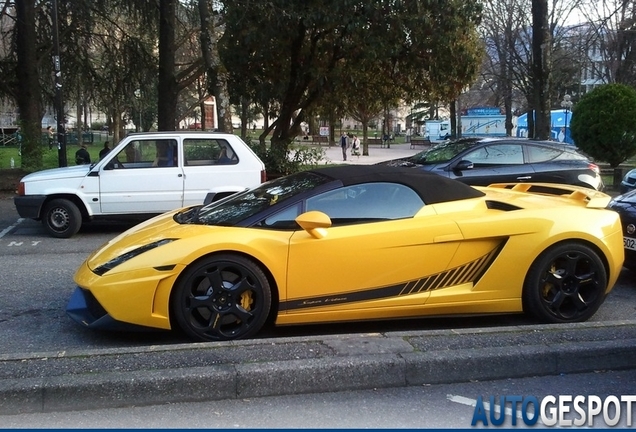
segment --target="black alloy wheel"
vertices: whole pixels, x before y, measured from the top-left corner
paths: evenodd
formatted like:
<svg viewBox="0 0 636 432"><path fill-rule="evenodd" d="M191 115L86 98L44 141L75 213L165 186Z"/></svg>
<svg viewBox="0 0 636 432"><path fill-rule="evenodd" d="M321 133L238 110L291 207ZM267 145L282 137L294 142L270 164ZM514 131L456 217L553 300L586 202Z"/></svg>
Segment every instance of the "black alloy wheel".
<svg viewBox="0 0 636 432"><path fill-rule="evenodd" d="M588 246L574 242L566 242L548 249L540 255L531 267L526 278L523 291L523 310L543 322L554 323L580 322L588 319L594 315L604 300L607 286L607 274L603 263L596 252Z"/></svg>
<svg viewBox="0 0 636 432"><path fill-rule="evenodd" d="M237 255L225 254L206 258L193 264L184 274L177 285L171 301L173 313L180 328L194 339L205 341L223 341L250 337L257 333L265 323L271 308L271 290L267 278L259 266L249 259Z"/></svg>

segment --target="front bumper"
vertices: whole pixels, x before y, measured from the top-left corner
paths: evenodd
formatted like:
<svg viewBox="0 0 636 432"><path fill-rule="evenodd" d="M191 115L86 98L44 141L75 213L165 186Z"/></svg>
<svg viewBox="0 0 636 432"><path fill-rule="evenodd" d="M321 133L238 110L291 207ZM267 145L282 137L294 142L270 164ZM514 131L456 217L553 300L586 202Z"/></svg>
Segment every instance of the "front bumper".
<svg viewBox="0 0 636 432"><path fill-rule="evenodd" d="M132 324L120 322L112 318L104 309L90 292L79 287L77 287L70 298L66 308L67 315L73 320L84 327L92 329L128 331L157 331L158 329Z"/></svg>
<svg viewBox="0 0 636 432"><path fill-rule="evenodd" d="M14 197L14 203L16 207L18 214L23 218L35 219L39 219L42 207L47 197L46 195L26 195L22 196L18 196Z"/></svg>

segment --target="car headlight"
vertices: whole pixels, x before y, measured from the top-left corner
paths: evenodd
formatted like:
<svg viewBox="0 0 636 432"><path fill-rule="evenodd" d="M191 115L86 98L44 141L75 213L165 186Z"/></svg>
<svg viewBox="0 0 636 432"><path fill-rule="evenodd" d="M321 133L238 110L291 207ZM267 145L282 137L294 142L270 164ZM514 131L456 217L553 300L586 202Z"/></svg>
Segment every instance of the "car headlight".
<svg viewBox="0 0 636 432"><path fill-rule="evenodd" d="M178 239L169 238L167 239L163 239L140 247L119 256L94 269L93 272L100 276L104 274L108 271L125 262L143 253L153 249L171 242Z"/></svg>

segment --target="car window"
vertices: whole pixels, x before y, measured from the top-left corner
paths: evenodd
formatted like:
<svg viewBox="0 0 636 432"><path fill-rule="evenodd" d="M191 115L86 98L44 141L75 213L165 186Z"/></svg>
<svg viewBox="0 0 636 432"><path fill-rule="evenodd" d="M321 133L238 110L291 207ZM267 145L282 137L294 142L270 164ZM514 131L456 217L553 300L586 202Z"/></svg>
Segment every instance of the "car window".
<svg viewBox="0 0 636 432"><path fill-rule="evenodd" d="M326 213L332 220L333 224L344 223L351 223L412 217L424 204L419 196L412 189L400 184L380 182L376 183L367 183L345 187L323 193L307 200L306 205L306 211L317 210Z"/></svg>
<svg viewBox="0 0 636 432"><path fill-rule="evenodd" d="M309 172L301 172L264 183L256 188L235 194L223 200L201 207L192 223L211 225L233 226L270 208L278 205L285 206L285 201L331 181L329 178Z"/></svg>
<svg viewBox="0 0 636 432"><path fill-rule="evenodd" d="M528 159L530 163L537 163L549 161L554 160L560 156L563 152L559 149L542 146L528 145L527 147Z"/></svg>
<svg viewBox="0 0 636 432"><path fill-rule="evenodd" d="M106 168L117 169L124 168L128 169L141 168L163 167L178 166L178 150L177 141L173 139L163 139L159 140L134 140L130 142L111 159Z"/></svg>
<svg viewBox="0 0 636 432"><path fill-rule="evenodd" d="M523 153L522 146L517 144L495 144L483 146L468 153L462 158L469 161L476 165L500 165L523 164Z"/></svg>
<svg viewBox="0 0 636 432"><path fill-rule="evenodd" d="M472 141L452 141L438 144L427 150L419 153L410 158L409 161L416 164L431 164L447 162L460 153L474 146L476 142Z"/></svg>
<svg viewBox="0 0 636 432"><path fill-rule="evenodd" d="M205 165L233 165L239 162L238 158L231 146L226 140L220 139L205 139L197 138L195 139L184 139L184 146L185 164L190 166Z"/></svg>

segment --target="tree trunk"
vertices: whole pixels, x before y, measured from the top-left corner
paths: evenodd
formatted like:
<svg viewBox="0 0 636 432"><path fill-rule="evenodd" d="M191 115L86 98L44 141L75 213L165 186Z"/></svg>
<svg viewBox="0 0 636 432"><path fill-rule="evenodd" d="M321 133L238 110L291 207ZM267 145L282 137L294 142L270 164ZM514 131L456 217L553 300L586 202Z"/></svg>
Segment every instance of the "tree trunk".
<svg viewBox="0 0 636 432"><path fill-rule="evenodd" d="M215 97L218 121L217 130L224 132L232 133L233 129L230 101L227 85L227 75L221 63L218 51L217 39L212 35L215 25L210 13L210 6L207 0L199 0L199 9L201 24L201 31L200 36L202 52L208 79L208 85L210 93Z"/></svg>
<svg viewBox="0 0 636 432"><path fill-rule="evenodd" d="M241 138L247 142L248 115L249 101L245 98L241 98L241 105L240 103L241 111Z"/></svg>
<svg viewBox="0 0 636 432"><path fill-rule="evenodd" d="M366 122L362 122L363 134L363 153L364 157L369 155L368 148L368 121L364 121Z"/></svg>
<svg viewBox="0 0 636 432"><path fill-rule="evenodd" d="M159 0L160 16L159 43L158 97L158 131L174 131L176 126L178 87L175 72L175 53L176 49L175 40L176 4L176 0Z"/></svg>
<svg viewBox="0 0 636 432"><path fill-rule="evenodd" d="M542 139L549 139L551 135L550 84L550 50L551 40L550 29L548 19L548 4L547 0L532 0L533 32L532 37L533 71L534 107L537 114L535 117L535 138Z"/></svg>
<svg viewBox="0 0 636 432"><path fill-rule="evenodd" d="M458 98L450 103L450 124L452 140L461 137L461 122L457 123L459 119L457 113L459 110L458 108L460 95Z"/></svg>
<svg viewBox="0 0 636 432"><path fill-rule="evenodd" d="M19 123L21 130L21 152L22 168L29 171L34 171L42 168L41 123L40 94L39 76L37 68L38 62L36 45L35 0L23 0L15 2L16 12L16 38L17 66L16 75L17 79L16 100L20 113Z"/></svg>

